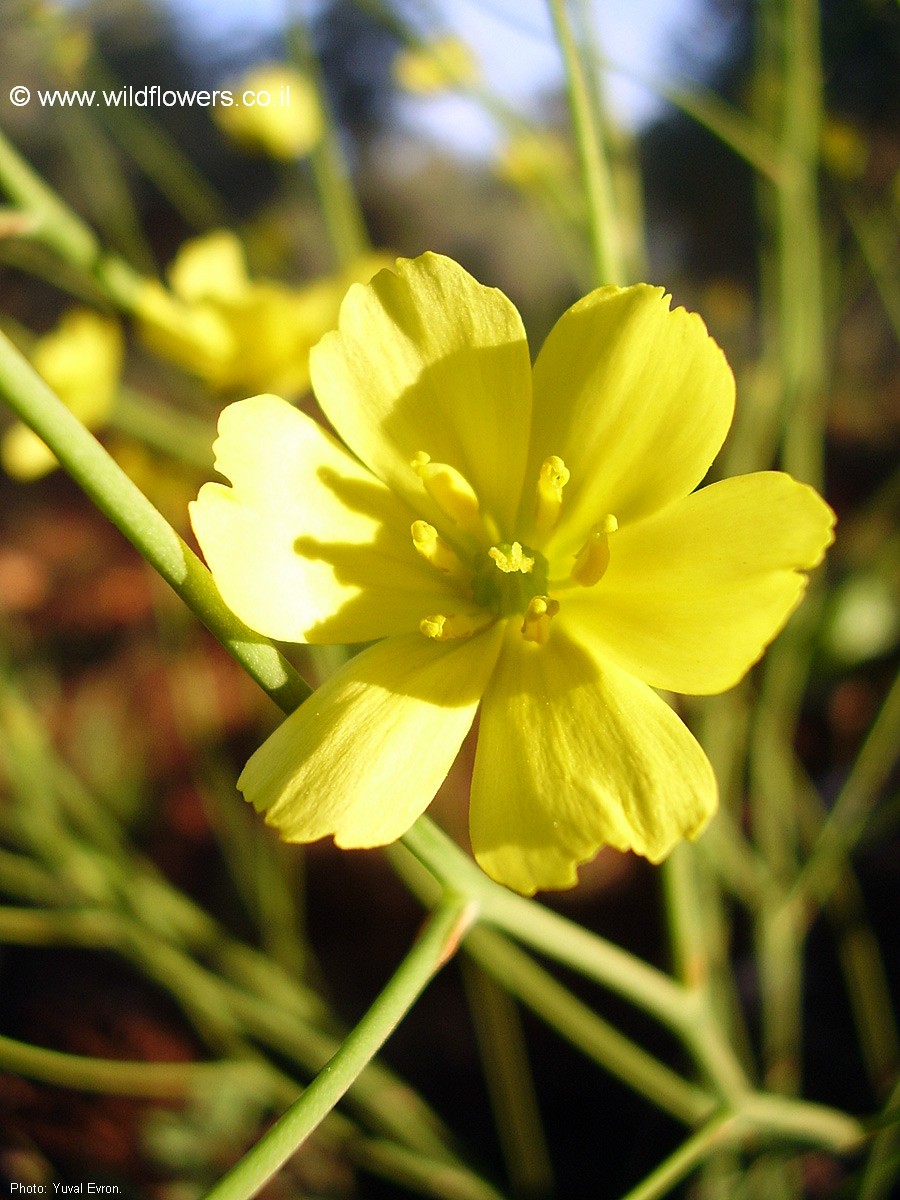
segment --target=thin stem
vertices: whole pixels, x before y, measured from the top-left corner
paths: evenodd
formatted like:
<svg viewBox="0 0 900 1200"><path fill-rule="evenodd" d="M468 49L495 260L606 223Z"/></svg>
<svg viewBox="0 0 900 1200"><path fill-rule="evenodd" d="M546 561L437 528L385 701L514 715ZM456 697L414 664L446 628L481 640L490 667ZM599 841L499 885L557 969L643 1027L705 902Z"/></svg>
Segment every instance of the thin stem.
<svg viewBox="0 0 900 1200"><path fill-rule="evenodd" d="M456 950L462 938L477 917L477 907L467 898L454 895L447 897L435 911L410 951L383 991L331 1060L306 1089L297 1101L238 1164L211 1189L205 1200L248 1200L266 1183L330 1112L362 1072L418 998L425 986Z"/></svg>
<svg viewBox="0 0 900 1200"><path fill-rule="evenodd" d="M494 883L431 821L421 818L403 838L403 843L441 883L478 899L484 923L494 925L541 952L622 995L667 1025L679 1026L695 1014L691 994L668 976L633 955L531 900L516 895Z"/></svg>
<svg viewBox="0 0 900 1200"><path fill-rule="evenodd" d="M602 1018L519 948L495 931L480 927L472 931L466 942L466 952L499 982L564 1038L589 1058L644 1098L686 1124L694 1126L707 1119L718 1103L711 1093L688 1081L647 1052Z"/></svg>
<svg viewBox="0 0 900 1200"><path fill-rule="evenodd" d="M490 972L463 957L463 977L495 1123L508 1175L515 1195L546 1196L553 1192L553 1172L541 1119L518 1006L509 989ZM469 940L479 932L474 929Z"/></svg>
<svg viewBox="0 0 900 1200"><path fill-rule="evenodd" d="M811 854L794 882L788 900L793 905L803 905L811 895L822 902L838 881L842 862L860 836L871 807L889 776L897 757L897 749L900 742L900 673L898 673L860 752L820 832Z"/></svg>
<svg viewBox="0 0 900 1200"><path fill-rule="evenodd" d="M82 1091L165 1100L184 1099L193 1093L228 1087L270 1098L273 1092L273 1075L265 1064L253 1061L221 1061L205 1063L122 1061L81 1056L27 1044L0 1034L0 1069L57 1087L66 1087Z"/></svg>
<svg viewBox="0 0 900 1200"><path fill-rule="evenodd" d="M870 1153L863 1172L858 1194L858 1200L888 1200L900 1172L900 1095L900 1081L898 1081L887 1100L879 1122L880 1128L872 1141Z"/></svg>
<svg viewBox="0 0 900 1200"><path fill-rule="evenodd" d="M626 282L615 209L614 192L602 134L578 48L569 22L565 0L547 0L564 62L569 102L581 163L588 203L589 221L596 280L598 284L622 284Z"/></svg>
<svg viewBox="0 0 900 1200"><path fill-rule="evenodd" d="M782 369L784 373L785 399L783 450L784 467L794 476L821 489L823 478L824 389L826 352L817 174L822 91L817 0L780 0L781 23L782 79L780 123L780 146L785 162L791 165L777 181L777 210Z"/></svg>
<svg viewBox="0 0 900 1200"><path fill-rule="evenodd" d="M667 1195L675 1185L685 1178L715 1151L730 1144L735 1129L740 1120L732 1114L713 1118L699 1131L685 1142L639 1184L625 1195L621 1200L656 1200Z"/></svg>
<svg viewBox="0 0 900 1200"><path fill-rule="evenodd" d="M310 689L272 643L242 623L223 602L208 570L93 436L62 403L6 337L0 333L0 391L18 417L45 441L62 465L95 504L128 539L252 677L272 696L284 711L291 711L310 694Z"/></svg>
<svg viewBox="0 0 900 1200"><path fill-rule="evenodd" d="M335 257L340 266L348 266L365 254L371 247L362 210L355 190L321 69L305 22L299 13L292 21L288 31L288 41L297 63L313 84L322 116L322 137L310 153L310 162L323 216L327 227Z"/></svg>
<svg viewBox="0 0 900 1200"><path fill-rule="evenodd" d="M115 404L108 420L108 426L177 461L199 469L207 473L211 472L214 458L212 449L215 433L212 422L194 416L169 404L162 404L150 397L128 388L123 388L117 394Z"/></svg>

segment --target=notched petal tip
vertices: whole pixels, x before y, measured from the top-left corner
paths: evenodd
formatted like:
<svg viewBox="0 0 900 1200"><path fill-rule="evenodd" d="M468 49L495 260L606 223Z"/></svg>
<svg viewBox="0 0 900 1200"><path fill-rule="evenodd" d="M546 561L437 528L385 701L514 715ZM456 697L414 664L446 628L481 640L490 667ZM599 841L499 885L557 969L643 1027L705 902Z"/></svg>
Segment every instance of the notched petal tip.
<svg viewBox="0 0 900 1200"><path fill-rule="evenodd" d="M483 704L470 807L470 837L477 860L490 877L521 893L570 887L577 883L577 868L606 845L660 862L678 841L698 836L716 809L718 797L714 773L702 749L672 709L648 687L613 666L592 656L561 633L538 651L510 635Z"/></svg>

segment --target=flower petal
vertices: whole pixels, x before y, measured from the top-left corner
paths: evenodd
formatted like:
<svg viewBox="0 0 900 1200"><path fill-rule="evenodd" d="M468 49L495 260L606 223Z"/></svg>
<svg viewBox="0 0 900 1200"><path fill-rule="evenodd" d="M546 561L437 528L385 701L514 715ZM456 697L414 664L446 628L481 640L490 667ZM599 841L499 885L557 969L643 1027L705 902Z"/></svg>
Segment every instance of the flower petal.
<svg viewBox="0 0 900 1200"><path fill-rule="evenodd" d="M537 479L541 464L549 455L561 455L571 475L564 494L561 520L552 544L576 552L591 525L610 512L622 523L640 518L691 492L703 478L725 438L734 412L734 380L723 353L709 336L700 317L679 308L672 311L662 289L641 284L625 289L602 287L574 305L556 322L535 363L532 454L526 479Z"/></svg>
<svg viewBox="0 0 900 1200"><path fill-rule="evenodd" d="M379 477L421 511L432 524L441 519L439 510L427 497L410 463L419 450L461 472L508 539L514 536L512 525L521 493L530 418L530 364L525 334L517 311L500 291L482 286L452 260L430 253L413 260L397 260L397 274L382 270L367 286L351 287L342 305L338 330L325 336L310 355L313 387L322 408L344 441Z"/></svg>
<svg viewBox="0 0 900 1200"><path fill-rule="evenodd" d="M443 781L470 726L499 650L501 625L467 641L436 643L420 635L392 638L367 649L341 669L279 727L249 761L237 785L286 841L309 842L332 834L337 845L348 848L384 845L400 837L426 808Z"/></svg>
<svg viewBox="0 0 900 1200"><path fill-rule="evenodd" d="M555 630L545 648L526 643L512 627L483 703L471 796L470 829L474 854L484 870L499 882L528 895L539 889L569 887L577 882L576 868L606 844L660 861L680 838L698 836L718 802L715 779L703 751L673 711L654 692L613 665L598 661Z"/></svg>
<svg viewBox="0 0 900 1200"><path fill-rule="evenodd" d="M803 572L817 566L833 536L834 514L813 489L777 472L762 472L721 481L697 492L638 524L620 529L610 537L610 561L606 575L595 587L566 593L559 619L576 639L654 687L695 694L715 693L733 686L755 662L801 600L808 579Z"/></svg>
<svg viewBox="0 0 900 1200"><path fill-rule="evenodd" d="M355 642L417 629L420 620L432 612L446 612L459 598L415 551L410 530L415 515L311 419L277 397L263 395L229 405L220 416L216 466L234 486L206 483L190 509L194 531L225 602L253 629L282 641Z"/></svg>

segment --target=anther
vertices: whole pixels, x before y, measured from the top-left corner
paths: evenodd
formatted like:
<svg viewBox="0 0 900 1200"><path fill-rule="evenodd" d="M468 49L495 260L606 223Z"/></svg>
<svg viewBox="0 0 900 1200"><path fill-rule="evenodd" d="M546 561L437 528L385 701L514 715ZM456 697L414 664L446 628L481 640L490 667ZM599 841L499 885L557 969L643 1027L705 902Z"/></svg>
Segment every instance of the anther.
<svg viewBox="0 0 900 1200"><path fill-rule="evenodd" d="M609 536L619 528L616 518L610 514L592 527L587 540L577 555L571 574L572 579L581 586L590 587L597 583L605 575L610 559Z"/></svg>
<svg viewBox="0 0 900 1200"><path fill-rule="evenodd" d="M419 624L420 633L433 640L444 641L468 638L478 632L492 622L493 618L489 613L471 614L435 614L425 617Z"/></svg>
<svg viewBox="0 0 900 1200"><path fill-rule="evenodd" d="M416 520L411 527L411 533L415 550L437 570L456 578L470 580L472 571L466 569L452 548L438 533L434 526L422 520Z"/></svg>
<svg viewBox="0 0 900 1200"><path fill-rule="evenodd" d="M523 639L541 645L546 644L549 639L552 618L559 612L560 606L558 602L544 595L536 595L531 599L525 612L521 632Z"/></svg>
<svg viewBox="0 0 900 1200"><path fill-rule="evenodd" d="M493 546L488 551L488 555L493 561L498 569L505 574L519 573L528 574L532 572L535 561L534 557L525 554L522 545L518 542L514 542L507 547Z"/></svg>
<svg viewBox="0 0 900 1200"><path fill-rule="evenodd" d="M560 457L553 455L545 460L541 467L537 487L534 523L536 536L545 537L551 533L558 522L562 506L562 492L570 477L570 473Z"/></svg>
<svg viewBox="0 0 900 1200"><path fill-rule="evenodd" d="M460 472L448 464L432 462L428 453L419 450L410 464L415 473L419 476L428 494L446 516L465 532L475 534L483 534L484 526L480 513L478 498L471 486Z"/></svg>

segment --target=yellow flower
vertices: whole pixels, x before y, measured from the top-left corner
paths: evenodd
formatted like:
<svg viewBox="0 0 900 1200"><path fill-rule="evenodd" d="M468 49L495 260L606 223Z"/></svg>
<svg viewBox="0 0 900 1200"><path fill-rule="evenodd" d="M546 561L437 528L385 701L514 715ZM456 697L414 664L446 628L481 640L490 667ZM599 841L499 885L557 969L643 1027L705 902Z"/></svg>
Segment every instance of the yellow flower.
<svg viewBox="0 0 900 1200"><path fill-rule="evenodd" d="M123 339L118 323L87 309L73 309L65 313L56 328L36 342L30 356L34 368L78 418L90 428L95 429L104 423L114 404L121 374L123 354ZM0 445L0 461L8 474L22 480L37 479L57 466L56 458L43 441L27 427L17 423L6 432Z"/></svg>
<svg viewBox="0 0 900 1200"><path fill-rule="evenodd" d="M430 95L458 86L471 86L478 82L479 74L478 65L470 48L458 38L448 35L437 38L421 47L403 49L396 55L392 67L392 72L395 82L405 90L418 95Z"/></svg>
<svg viewBox="0 0 900 1200"><path fill-rule="evenodd" d="M225 601L252 627L277 639L301 642L378 642L351 660L290 717L249 760L238 785L287 840L307 842L331 834L343 848L385 844L403 834L431 801L481 707L470 807L470 841L486 873L522 893L576 883L576 867L606 844L660 861L679 839L700 833L716 806L716 784L706 755L655 689L712 694L736 683L788 618L832 536L833 514L813 490L776 471L738 477L696 491L731 425L735 385L726 361L698 316L670 308L662 288L599 288L568 310L554 327L532 370L522 320L501 292L481 286L453 261L428 253L349 291L338 324L313 350L312 371L316 398L345 445L277 398L263 395L230 406L221 414L216 465L233 485L205 484L192 508L193 526Z"/></svg>
<svg viewBox="0 0 900 1200"><path fill-rule="evenodd" d="M260 150L274 158L288 160L307 155L321 140L323 126L321 110L313 83L295 68L283 63L260 64L243 77L231 91L234 103L228 106L220 104L213 109L214 118L223 131L237 142L250 148Z"/></svg>
<svg viewBox="0 0 900 1200"><path fill-rule="evenodd" d="M184 243L169 270L170 292L155 281L146 282L136 304L141 334L150 349L196 375L213 388L224 390L270 389L291 397L305 392L309 385L309 351L318 339L334 325L343 295L352 281L368 280L383 263L383 258L373 254L362 258L350 269L295 290L274 280L250 280L241 242L231 231L221 230Z"/></svg>
<svg viewBox="0 0 900 1200"><path fill-rule="evenodd" d="M570 146L562 136L554 131L523 131L510 138L497 154L496 171L500 178L513 186L528 190L548 184L558 187L574 178L574 161Z"/></svg>

